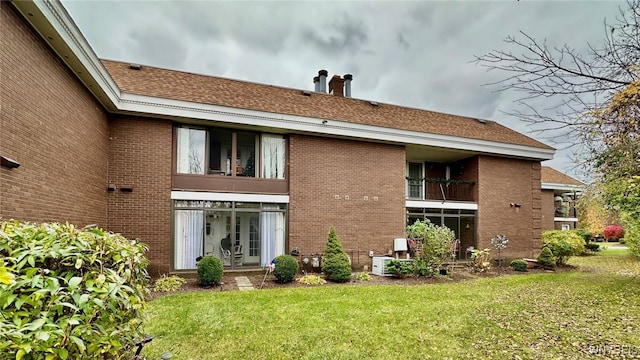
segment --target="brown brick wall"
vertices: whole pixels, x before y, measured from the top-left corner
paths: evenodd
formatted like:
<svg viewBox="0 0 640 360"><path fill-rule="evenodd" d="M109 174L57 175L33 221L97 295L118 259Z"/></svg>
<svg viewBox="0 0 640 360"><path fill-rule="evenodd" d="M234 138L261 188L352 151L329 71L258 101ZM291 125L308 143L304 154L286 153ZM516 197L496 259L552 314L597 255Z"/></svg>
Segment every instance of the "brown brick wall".
<svg viewBox="0 0 640 360"><path fill-rule="evenodd" d="M108 223L111 230L121 233L128 238L139 238L151 248L147 255L150 261L149 271L152 277L170 271L171 247L171 199L172 123L167 120L148 119L136 117L111 117L109 123L109 184L116 185L116 191L108 193L109 214ZM133 192L120 192L121 186L132 186Z"/></svg>
<svg viewBox="0 0 640 360"><path fill-rule="evenodd" d="M108 128L106 116L102 108L10 4L3 1L0 5L0 87L0 154L15 160L22 165L15 169L0 168L0 217L40 222L47 221L68 221L77 225L96 224L103 227L107 225L106 183L107 167L107 136Z"/></svg>
<svg viewBox="0 0 640 360"><path fill-rule="evenodd" d="M354 255L353 263L355 267L372 266L368 253L372 249L376 254L385 253L393 248L393 238L405 236L405 148L398 146L295 135L290 135L290 202L289 225L289 248L298 247L303 254L323 252L330 226L334 225L345 249Z"/></svg>
<svg viewBox="0 0 640 360"><path fill-rule="evenodd" d="M478 221L478 248L491 248L494 257L496 252L492 247L490 242L491 238L498 234L505 234L509 240L508 247L502 254L508 258L537 256L539 252L542 222L542 196L540 188L540 163L532 161L481 156L478 160L478 186L479 198ZM519 204L520 207L511 206L510 203Z"/></svg>
<svg viewBox="0 0 640 360"><path fill-rule="evenodd" d="M553 230L554 228L554 219L555 213L554 194L553 190L542 190L542 209L543 207L542 215L542 231Z"/></svg>

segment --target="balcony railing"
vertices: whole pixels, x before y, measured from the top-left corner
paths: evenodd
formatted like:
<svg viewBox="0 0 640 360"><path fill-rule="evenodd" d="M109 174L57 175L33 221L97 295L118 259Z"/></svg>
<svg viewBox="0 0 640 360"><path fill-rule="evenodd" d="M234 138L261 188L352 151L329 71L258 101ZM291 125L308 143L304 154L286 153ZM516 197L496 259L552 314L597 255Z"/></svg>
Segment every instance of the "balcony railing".
<svg viewBox="0 0 640 360"><path fill-rule="evenodd" d="M475 185L475 181L459 180L451 180L436 178L415 178L407 177L408 192L407 197L410 199L449 201L474 201L473 189Z"/></svg>

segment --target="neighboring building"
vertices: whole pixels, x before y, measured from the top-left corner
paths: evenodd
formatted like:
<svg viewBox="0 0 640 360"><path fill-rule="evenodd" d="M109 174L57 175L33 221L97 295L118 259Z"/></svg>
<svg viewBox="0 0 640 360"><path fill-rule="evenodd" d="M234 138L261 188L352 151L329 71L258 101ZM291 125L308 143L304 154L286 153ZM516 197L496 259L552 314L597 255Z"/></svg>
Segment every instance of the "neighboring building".
<svg viewBox="0 0 640 360"><path fill-rule="evenodd" d="M1 1L1 110L0 155L3 159L0 171L0 217L34 221L69 221L79 225L94 224L149 244L152 275L195 268L196 257L208 252L223 259L229 269L250 269L268 264L275 255L296 250L304 257L323 252L329 227L334 225L355 266L371 265L370 253L381 254L393 251L394 238L404 237L406 223L425 218L453 229L461 242L461 249L490 247L490 238L504 233L510 240L505 257L533 257L539 250L544 216L540 161L553 158L553 148L494 122L351 98L351 75L333 76L328 82L323 70L315 80L316 91L299 90L98 59L60 2Z"/></svg>
<svg viewBox="0 0 640 360"><path fill-rule="evenodd" d="M550 167L542 166L542 182L541 186L542 190L543 208L543 230L567 230L576 229L578 225L578 213L575 205L578 197L584 190L585 184L565 174Z"/></svg>

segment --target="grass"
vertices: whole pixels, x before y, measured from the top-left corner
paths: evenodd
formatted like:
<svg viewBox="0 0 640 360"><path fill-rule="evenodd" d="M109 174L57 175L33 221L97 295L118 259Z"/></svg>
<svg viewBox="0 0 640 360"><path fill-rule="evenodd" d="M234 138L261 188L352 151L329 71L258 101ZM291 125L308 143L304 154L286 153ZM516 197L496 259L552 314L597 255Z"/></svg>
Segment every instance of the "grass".
<svg viewBox="0 0 640 360"><path fill-rule="evenodd" d="M604 250L597 255L571 260L578 270L571 272L515 275L446 284L415 286L327 286L249 291L183 293L159 298L149 304L149 320L144 330L157 337L142 350L147 359L158 359L162 353L171 352L174 359L505 359L547 359L620 358L616 351L640 356L640 263L623 251ZM600 351L606 354L591 354Z"/></svg>

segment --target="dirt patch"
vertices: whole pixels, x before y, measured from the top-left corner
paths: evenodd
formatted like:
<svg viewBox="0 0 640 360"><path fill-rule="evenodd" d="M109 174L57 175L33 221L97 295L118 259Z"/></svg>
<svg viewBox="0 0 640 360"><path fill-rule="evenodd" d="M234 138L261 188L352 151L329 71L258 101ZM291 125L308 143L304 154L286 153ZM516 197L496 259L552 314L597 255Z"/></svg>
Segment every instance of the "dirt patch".
<svg viewBox="0 0 640 360"><path fill-rule="evenodd" d="M409 286L429 284L439 284L457 282L471 280L481 278L488 278L502 276L515 276L527 274L562 272L571 271L576 268L567 266L565 267L559 267L554 270L547 270L539 268L531 269L527 272L517 272L509 268L505 268L499 269L495 268L485 272L471 272L465 268L457 268L450 272L445 276L423 277L411 277L399 278L391 276L381 276L371 275L371 280L367 281L352 280L345 283L334 283L329 281L325 284L319 286L356 286L369 285L392 286ZM255 289L263 289L286 288L318 286L319 285L307 285L294 281L285 284L281 284L277 282L274 276L270 274L265 278L264 273L250 272L251 273L236 272L225 274L222 279L221 284L211 287L203 287L199 285L196 278L186 278L187 282L182 286L180 290L173 292L151 292L151 299L171 294L178 293L198 291L230 291L239 290L235 278L241 276L247 277ZM323 274L315 274L320 276L324 278ZM296 279L302 276L298 275Z"/></svg>

